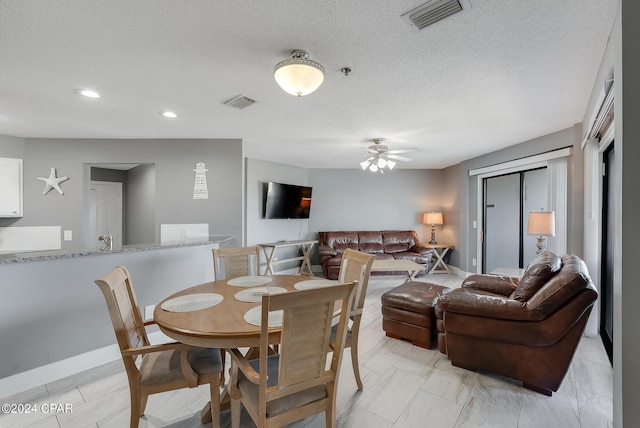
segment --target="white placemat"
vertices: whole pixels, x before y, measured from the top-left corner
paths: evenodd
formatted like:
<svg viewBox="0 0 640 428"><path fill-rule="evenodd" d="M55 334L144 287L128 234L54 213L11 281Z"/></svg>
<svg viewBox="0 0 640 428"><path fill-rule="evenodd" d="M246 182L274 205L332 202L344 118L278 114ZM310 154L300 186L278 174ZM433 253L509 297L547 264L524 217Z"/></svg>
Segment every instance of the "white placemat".
<svg viewBox="0 0 640 428"><path fill-rule="evenodd" d="M186 312L195 311L217 305L223 300L223 296L216 293L200 293L198 294L192 294L180 296L166 301L162 303L161 308L170 312Z"/></svg>
<svg viewBox="0 0 640 428"><path fill-rule="evenodd" d="M231 286L242 287L252 287L264 285L270 283L272 280L272 278L268 276L242 276L238 277L228 280L227 284Z"/></svg>
<svg viewBox="0 0 640 428"><path fill-rule="evenodd" d="M304 290L324 287L338 284L337 280L320 279L311 280L301 281L295 284L294 283L294 288L298 290Z"/></svg>
<svg viewBox="0 0 640 428"><path fill-rule="evenodd" d="M245 321L253 325L260 326L261 324L261 314L262 306L258 306L248 310L244 316ZM270 312L268 319L269 327L278 327L282 326L283 311L281 310Z"/></svg>
<svg viewBox="0 0 640 428"><path fill-rule="evenodd" d="M270 286L268 287L262 287L250 288L239 291L235 295L236 300L247 302L261 302L263 294L275 294L286 293L288 290L282 287Z"/></svg>

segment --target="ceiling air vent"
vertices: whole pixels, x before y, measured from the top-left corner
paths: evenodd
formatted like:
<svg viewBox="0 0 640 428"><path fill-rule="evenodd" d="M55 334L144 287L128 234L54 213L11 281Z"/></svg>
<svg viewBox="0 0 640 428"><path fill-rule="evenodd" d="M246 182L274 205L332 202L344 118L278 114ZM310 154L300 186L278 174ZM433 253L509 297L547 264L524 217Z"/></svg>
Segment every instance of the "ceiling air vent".
<svg viewBox="0 0 640 428"><path fill-rule="evenodd" d="M228 106L233 107L240 109L242 109L251 105L256 102L254 100L242 95L239 95L233 98L223 103Z"/></svg>
<svg viewBox="0 0 640 428"><path fill-rule="evenodd" d="M403 19L416 30L421 30L437 22L471 7L467 0L432 0L402 15Z"/></svg>

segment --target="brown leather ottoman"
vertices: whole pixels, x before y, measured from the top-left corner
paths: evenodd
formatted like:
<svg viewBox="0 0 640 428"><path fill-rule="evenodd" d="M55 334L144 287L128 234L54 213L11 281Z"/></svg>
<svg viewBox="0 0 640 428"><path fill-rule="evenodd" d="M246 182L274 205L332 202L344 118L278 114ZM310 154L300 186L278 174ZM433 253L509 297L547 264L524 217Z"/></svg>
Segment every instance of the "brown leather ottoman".
<svg viewBox="0 0 640 428"><path fill-rule="evenodd" d="M449 288L434 284L422 282L407 282L381 295L383 321L383 329L388 337L410 340L414 345L430 349L432 339L436 333L436 321L434 311L434 306L438 297L450 291Z"/></svg>

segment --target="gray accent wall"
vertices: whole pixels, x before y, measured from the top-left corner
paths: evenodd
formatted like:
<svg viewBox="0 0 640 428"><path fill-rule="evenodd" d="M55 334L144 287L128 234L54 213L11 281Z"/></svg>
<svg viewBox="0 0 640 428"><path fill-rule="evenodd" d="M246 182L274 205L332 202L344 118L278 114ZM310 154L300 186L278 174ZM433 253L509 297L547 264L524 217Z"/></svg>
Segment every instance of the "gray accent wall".
<svg viewBox="0 0 640 428"><path fill-rule="evenodd" d="M318 231L343 230L377 230L390 229L415 230L423 241L430 239L430 228L422 223L422 214L427 211L443 209L443 175L441 170L411 170L397 169L384 174L370 172L359 169L307 169L254 159L247 159L246 199L247 215L246 221L247 245L283 240L316 239ZM268 220L262 218L263 184L270 181L291 184L312 186L313 190L310 216L309 220ZM448 215L451 215L451 225L456 221L452 204L445 213L445 225L437 230L438 241L455 242L455 229L448 225ZM318 264L317 251L313 251L312 263ZM453 189L457 187L455 183L449 183L446 188ZM284 251L282 255L291 255Z"/></svg>
<svg viewBox="0 0 640 428"><path fill-rule="evenodd" d="M22 138L14 137L0 134L0 157L24 159L25 153L25 140Z"/></svg>
<svg viewBox="0 0 640 428"><path fill-rule="evenodd" d="M310 183L313 187L312 214L310 220L309 229L314 232L323 231L348 230L415 230L422 241L428 241L430 237L430 226L422 224L422 213L429 211L442 209L442 172L438 170L418 170L398 169L382 174L357 169L310 169ZM436 229L437 236L442 237L440 228Z"/></svg>
<svg viewBox="0 0 640 428"><path fill-rule="evenodd" d="M87 222L84 214L86 207L85 191L89 177L86 164L125 163L155 164L155 206L139 212L143 217L155 211L155 216L133 221L133 227L139 227L145 237L155 237L150 242L158 242L160 223L209 223L210 235L232 235L237 239L236 246L242 242L243 228L243 186L244 166L241 140L225 139L182 140L176 139L19 139L3 136L0 140L0 156L9 157L22 155L24 171L24 217L17 220L0 219L0 226L46 226L59 225L64 230L69 229L73 231L73 241L62 241L62 249L77 249L86 247L86 242L93 242L92 237L85 237ZM205 162L207 170L209 200L193 200L194 170L196 162ZM68 176L69 180L61 184L64 196L52 190L46 195L42 195L44 184L35 177L48 177L51 166L57 169L57 176ZM149 229L152 225L153 235Z"/></svg>
<svg viewBox="0 0 640 428"><path fill-rule="evenodd" d="M460 164L458 164L442 170L442 188L441 197L443 213L443 225L438 240L440 242L451 243L457 247L448 253L449 257L448 264L456 267L460 267L460 241L459 237L460 229L460 220L461 218L459 205L460 203Z"/></svg>
<svg viewBox="0 0 640 428"><path fill-rule="evenodd" d="M155 177L147 177L151 170L143 167L127 180L138 184L128 196L141 200L154 193L155 197L142 208L137 222L131 221L129 228L155 242L160 223L208 223L211 235L232 235L237 239L228 245L241 245L243 237L244 167L241 140L110 140L23 139L0 135L0 156L24 158L24 217L19 219L0 219L0 226L34 226L57 225L73 231L73 242L63 242L63 249L73 250L85 247L83 234L85 202L84 191L90 179L88 163L155 163ZM9 301L0 315L0 378L12 375L114 344L115 339L103 298L93 281L121 263L130 269L141 306L155 304L175 291L210 280L214 277L210 245L192 247L119 253L55 260L0 265L0 288ZM206 162L209 200L192 200L196 162ZM42 196L43 183L35 177L48 176L50 167L56 168L58 176L68 176L69 180L62 183L63 196L54 191Z"/></svg>
<svg viewBox="0 0 640 428"><path fill-rule="evenodd" d="M175 292L213 279L213 269L211 254L212 245L193 246L132 252L110 253L73 258L0 265L0 285L7 304L0 313L0 379L5 377L116 344L116 340L104 298L94 281L120 264L129 268L140 307L154 305ZM96 361L96 366L108 361Z"/></svg>
<svg viewBox="0 0 640 428"><path fill-rule="evenodd" d="M139 244L151 242L156 242L160 240L159 232L155 226L157 188L156 187L156 175L155 164L143 164L131 169L127 173L127 190L126 199L127 213L126 217L127 231L127 244Z"/></svg>
<svg viewBox="0 0 640 428"><path fill-rule="evenodd" d="M308 170L304 168L261 160L246 158L246 199L245 203L246 211L246 245L254 245L284 240L315 239L314 234L309 231L309 219L263 219L264 187L269 181L287 184L305 186L309 185ZM281 259L299 256L299 250L296 246L278 249L274 257ZM301 262L283 263L275 267L279 271L297 268ZM316 192L314 188L312 195L311 216L314 216ZM266 264L266 256L262 252L261 257L262 272L264 272Z"/></svg>

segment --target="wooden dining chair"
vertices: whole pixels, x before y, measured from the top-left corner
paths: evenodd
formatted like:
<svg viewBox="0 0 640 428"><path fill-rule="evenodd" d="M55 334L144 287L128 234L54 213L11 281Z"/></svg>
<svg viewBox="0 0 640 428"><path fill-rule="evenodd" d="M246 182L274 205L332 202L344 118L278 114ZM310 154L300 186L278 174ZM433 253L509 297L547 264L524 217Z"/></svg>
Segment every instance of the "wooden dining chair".
<svg viewBox="0 0 640 428"><path fill-rule="evenodd" d="M239 428L241 403L258 427L283 426L324 411L327 427L336 427L336 395L343 348L345 340L349 309L354 295L355 283L350 283L307 290L262 296L262 305L259 359L249 361L236 349L231 349L232 365L230 389L232 428ZM269 312L283 310L279 353L273 354L268 342L273 336L273 330L268 327ZM331 353L329 347L331 328L336 302L339 302L340 313L335 344L335 352ZM331 355L330 366L327 370L327 358Z"/></svg>
<svg viewBox="0 0 640 428"><path fill-rule="evenodd" d="M358 351L359 331L372 264L375 258L374 254L369 254L350 249L346 249L343 254L338 280L342 283L356 281L356 291L352 306L349 314L350 324L348 328L344 348L351 348L351 357L354 374L358 388L358 390L362 390L363 386L359 370ZM334 326L332 333L332 345L336 334L336 327Z"/></svg>
<svg viewBox="0 0 640 428"><path fill-rule="evenodd" d="M118 266L114 270L95 281L104 295L120 349L129 382L131 405L130 428L139 427L139 419L144 413L149 395L157 393L205 384L210 384L213 427L219 427L220 409L220 375L222 367L219 349L199 348L176 342L151 346L144 327L154 324L153 320L143 322L128 270L124 267Z"/></svg>
<svg viewBox="0 0 640 428"><path fill-rule="evenodd" d="M217 249L212 249L215 279L217 280L224 279L230 279L235 277L253 275L259 275L260 271L260 246L252 246L250 247L229 248ZM220 264L223 264L224 269L221 268Z"/></svg>

